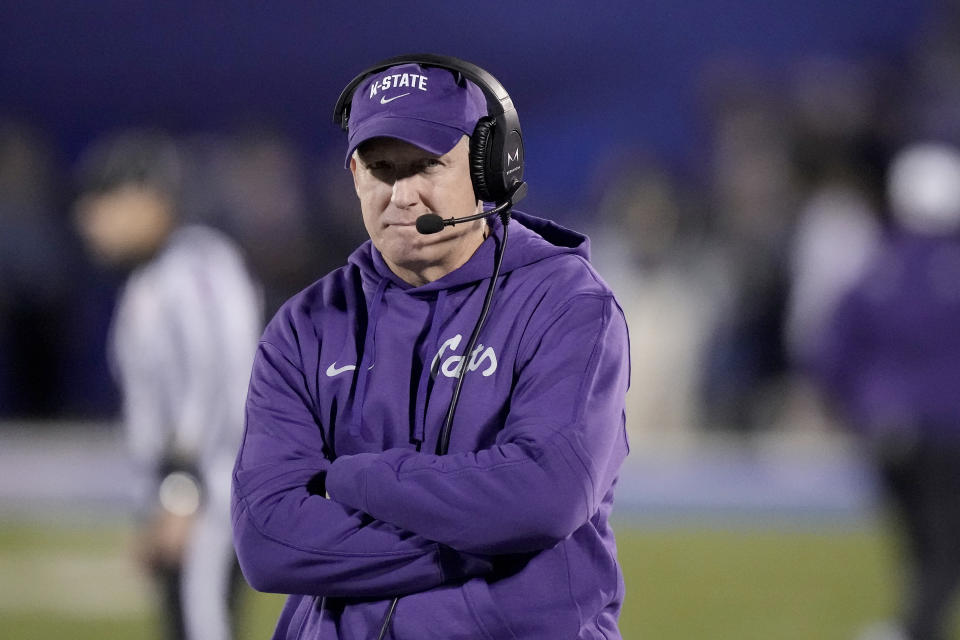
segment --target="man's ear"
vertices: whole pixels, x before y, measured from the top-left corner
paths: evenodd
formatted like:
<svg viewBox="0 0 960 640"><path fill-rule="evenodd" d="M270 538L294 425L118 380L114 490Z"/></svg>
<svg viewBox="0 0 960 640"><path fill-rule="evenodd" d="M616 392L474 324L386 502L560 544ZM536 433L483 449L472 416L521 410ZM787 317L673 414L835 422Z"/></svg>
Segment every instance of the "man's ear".
<svg viewBox="0 0 960 640"><path fill-rule="evenodd" d="M350 164L350 169L353 179L355 191L359 197L359 191L357 173L357 162L356 153L351 155Z"/></svg>

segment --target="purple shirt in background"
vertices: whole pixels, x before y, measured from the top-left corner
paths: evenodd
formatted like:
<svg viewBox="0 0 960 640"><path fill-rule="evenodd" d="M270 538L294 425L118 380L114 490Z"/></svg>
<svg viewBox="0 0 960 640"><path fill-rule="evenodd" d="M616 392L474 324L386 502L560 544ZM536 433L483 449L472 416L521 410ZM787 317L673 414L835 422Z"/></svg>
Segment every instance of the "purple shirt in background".
<svg viewBox="0 0 960 640"><path fill-rule="evenodd" d="M873 435L888 433L901 435L919 434L960 439L960 236L930 237L899 233L889 238L864 276L841 301L824 336L814 370L829 396L840 406L853 426Z"/></svg>

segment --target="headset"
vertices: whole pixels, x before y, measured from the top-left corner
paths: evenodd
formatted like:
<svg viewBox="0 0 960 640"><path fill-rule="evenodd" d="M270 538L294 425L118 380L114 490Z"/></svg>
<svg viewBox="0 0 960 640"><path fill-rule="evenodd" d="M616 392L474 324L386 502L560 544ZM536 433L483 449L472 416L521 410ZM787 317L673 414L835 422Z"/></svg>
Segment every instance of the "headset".
<svg viewBox="0 0 960 640"><path fill-rule="evenodd" d="M524 151L522 133L517 113L512 100L500 82L484 69L458 58L433 54L409 54L388 58L364 70L349 83L341 93L334 109L333 120L344 132L348 131L351 102L355 90L367 77L388 68L404 64L417 64L447 69L472 81L481 89L487 100L488 115L480 118L470 138L469 150L471 179L477 198L485 202L502 203L515 203L526 195L526 184L523 180L524 168Z"/></svg>

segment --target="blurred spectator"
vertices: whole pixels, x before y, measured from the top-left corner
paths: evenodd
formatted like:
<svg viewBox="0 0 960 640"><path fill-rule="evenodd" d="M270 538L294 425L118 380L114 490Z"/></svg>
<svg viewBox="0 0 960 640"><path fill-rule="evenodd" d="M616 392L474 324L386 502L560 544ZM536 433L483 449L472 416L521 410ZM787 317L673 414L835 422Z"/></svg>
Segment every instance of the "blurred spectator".
<svg viewBox="0 0 960 640"><path fill-rule="evenodd" d="M179 151L171 139L157 132L129 131L100 140L84 153L78 168L79 196L75 211L77 225L92 254L100 261L133 267L114 314L110 336L111 362L122 393L126 434L134 462L141 477L139 556L160 583L168 628L166 637L195 640L225 640L231 636L228 608L232 589L239 577L231 540L228 500L232 462L243 430L243 403L252 360L261 327L262 311L258 288L250 278L238 248L221 233L205 227L178 224L177 215L183 168Z"/></svg>
<svg viewBox="0 0 960 640"><path fill-rule="evenodd" d="M844 419L860 433L879 469L886 493L902 520L908 561L901 630L886 629L884 638L946 639L946 623L960 578L960 395L956 389L960 374L960 206L960 151L943 143L923 143L906 148L895 157L889 176L889 202L897 228L884 242L860 281L843 297L826 327L811 369L827 397L836 405Z"/></svg>
<svg viewBox="0 0 960 640"><path fill-rule="evenodd" d="M58 217L60 189L52 151L39 133L26 125L10 120L0 120L0 417L48 417L59 414L65 346L61 341L63 326L69 321L65 303L67 264L66 247L68 240Z"/></svg>
<svg viewBox="0 0 960 640"><path fill-rule="evenodd" d="M886 84L883 67L872 68L860 62L828 56L802 58L790 82L790 117L793 131L792 152L802 193L793 232L787 249L788 293L784 330L785 347L791 366L803 369L815 355L816 345L838 300L859 277L876 249L883 228L883 178L888 156L886 150L885 111L879 98ZM793 375L787 390L789 395L780 420L786 426L808 430L829 425L829 419L816 392L802 375Z"/></svg>
<svg viewBox="0 0 960 640"><path fill-rule="evenodd" d="M789 264L791 280L785 329L787 347L792 363L802 367L814 357L818 341L838 300L859 278L875 251L880 238L881 228L877 215L864 195L851 186L838 183L822 186L811 193L801 210L789 257Z"/></svg>
<svg viewBox="0 0 960 640"><path fill-rule="evenodd" d="M711 252L704 246L703 228L695 216L692 204L666 169L655 162L619 156L611 160L617 170L602 172L610 182L602 187L595 230L590 230L593 262L619 298L630 329L631 367L631 386L627 394L627 427L637 451L688 445L702 421L697 385L705 339L712 324L716 301L712 299L709 276Z"/></svg>
<svg viewBox="0 0 960 640"><path fill-rule="evenodd" d="M769 426L787 368L782 333L787 287L786 256L798 194L795 171L790 154L790 131L785 125L781 107L767 95L749 93L720 102L715 124L711 166L715 241L719 255L717 292L720 300L716 325L708 342L703 377L703 396L709 419L705 426L748 434Z"/></svg>

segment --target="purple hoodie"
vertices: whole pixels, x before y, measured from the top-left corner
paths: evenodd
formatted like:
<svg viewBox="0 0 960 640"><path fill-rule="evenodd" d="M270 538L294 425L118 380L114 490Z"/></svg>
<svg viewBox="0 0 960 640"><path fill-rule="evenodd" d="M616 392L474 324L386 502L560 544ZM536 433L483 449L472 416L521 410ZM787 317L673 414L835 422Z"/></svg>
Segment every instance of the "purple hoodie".
<svg viewBox="0 0 960 640"><path fill-rule="evenodd" d="M471 359L446 456L434 455L465 344L478 316L503 227L491 219L492 233L465 265L433 283L414 288L392 273L369 241L356 250L347 263L288 301L265 330L255 362L248 395L246 432L233 475L233 524L235 545L245 577L258 590L291 594L280 616L274 639L375 639L393 596L401 596L387 637L398 639L615 639L624 588L609 520L618 470L628 451L624 422L624 400L629 374L627 329L620 307L588 261L589 239L548 221L515 212L494 304Z"/></svg>
<svg viewBox="0 0 960 640"><path fill-rule="evenodd" d="M821 340L819 354L811 369L830 399L836 403L852 426L870 435L887 435L897 432L960 440L960 395L957 388L960 372L960 236L937 237L898 232L889 237L871 267L840 302Z"/></svg>

